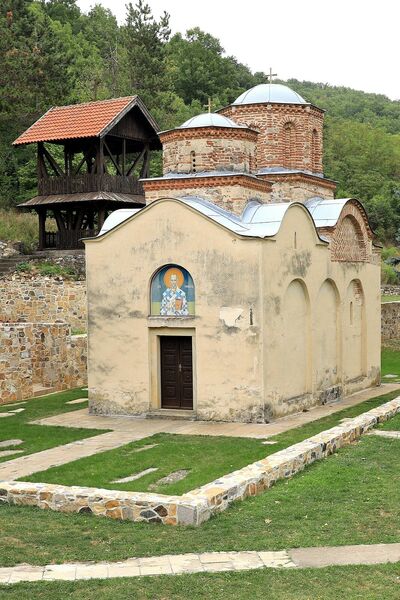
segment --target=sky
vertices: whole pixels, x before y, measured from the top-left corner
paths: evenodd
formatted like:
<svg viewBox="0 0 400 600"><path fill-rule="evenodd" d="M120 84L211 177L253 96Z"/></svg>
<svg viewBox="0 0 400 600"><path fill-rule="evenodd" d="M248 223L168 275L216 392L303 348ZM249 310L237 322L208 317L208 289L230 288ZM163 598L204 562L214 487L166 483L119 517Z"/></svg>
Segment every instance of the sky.
<svg viewBox="0 0 400 600"><path fill-rule="evenodd" d="M400 2L393 0L284 0L277 1L259 0L200 0L195 2L174 0L147 0L156 18L165 10L171 15L170 22L173 34L197 26L218 38L228 55L233 55L252 70L268 72L270 67L282 79L292 78L344 86L368 92L382 93L395 100L400 100L399 53L399 34ZM84 12L97 3L111 9L121 24L125 18L125 0L78 0L77 3Z"/></svg>

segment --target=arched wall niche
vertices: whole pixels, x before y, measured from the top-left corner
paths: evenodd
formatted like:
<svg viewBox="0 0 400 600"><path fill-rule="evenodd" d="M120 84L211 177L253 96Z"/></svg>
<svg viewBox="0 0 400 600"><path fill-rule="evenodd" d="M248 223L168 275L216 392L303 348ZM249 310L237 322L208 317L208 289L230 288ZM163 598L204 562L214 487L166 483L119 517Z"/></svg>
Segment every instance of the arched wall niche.
<svg viewBox="0 0 400 600"><path fill-rule="evenodd" d="M280 385L282 385L283 396L287 399L305 395L311 391L311 372L310 319L310 303L308 291L304 282L299 279L295 279L288 286L284 295L282 317L281 357L285 356L285 361L281 363Z"/></svg>
<svg viewBox="0 0 400 600"><path fill-rule="evenodd" d="M340 319L339 314L340 298L336 285L331 279L327 279L323 283L319 291L314 310L315 350L315 384L317 390L324 390L332 387L336 385L340 378Z"/></svg>
<svg viewBox="0 0 400 600"><path fill-rule="evenodd" d="M347 289L344 306L344 374L346 381L351 381L357 379L366 375L366 341L367 337L365 311L365 297L362 285L360 280L355 279L350 282Z"/></svg>

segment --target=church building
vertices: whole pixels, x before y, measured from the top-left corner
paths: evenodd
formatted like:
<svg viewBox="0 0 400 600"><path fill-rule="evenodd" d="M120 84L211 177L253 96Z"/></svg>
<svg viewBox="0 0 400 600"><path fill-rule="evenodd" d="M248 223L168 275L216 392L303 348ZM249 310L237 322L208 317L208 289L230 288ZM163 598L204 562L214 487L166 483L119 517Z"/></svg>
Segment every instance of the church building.
<svg viewBox="0 0 400 600"><path fill-rule="evenodd" d="M142 178L146 206L120 209L108 216L98 236L85 239L87 268L89 408L92 414L177 416L213 421L263 422L335 400L380 383L380 253L363 206L356 198L335 199L335 182L323 177L323 110L311 104L286 86L271 83L254 86L221 111L198 115L178 127L158 134L163 148L163 177Z"/></svg>

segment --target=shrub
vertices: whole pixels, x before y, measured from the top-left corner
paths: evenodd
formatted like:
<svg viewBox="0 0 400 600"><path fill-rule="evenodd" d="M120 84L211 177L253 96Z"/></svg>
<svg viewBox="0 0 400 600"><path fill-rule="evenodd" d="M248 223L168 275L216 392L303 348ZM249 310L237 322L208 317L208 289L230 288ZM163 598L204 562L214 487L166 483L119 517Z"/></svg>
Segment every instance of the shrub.
<svg viewBox="0 0 400 600"><path fill-rule="evenodd" d="M390 247L384 247L382 250L382 260L385 261L390 258L400 256L400 249L393 246L388 246Z"/></svg>
<svg viewBox="0 0 400 600"><path fill-rule="evenodd" d="M26 262L21 262L16 265L16 270L19 272L28 272L32 271L32 266L30 263Z"/></svg>
<svg viewBox="0 0 400 600"><path fill-rule="evenodd" d="M391 264L389 265L385 263L382 263L381 272L381 282L385 284L395 284L399 282L398 274Z"/></svg>
<svg viewBox="0 0 400 600"><path fill-rule="evenodd" d="M73 277L76 275L74 269L67 267L63 267L59 265L46 262L40 262L35 265L38 272L42 275L54 276L69 277Z"/></svg>

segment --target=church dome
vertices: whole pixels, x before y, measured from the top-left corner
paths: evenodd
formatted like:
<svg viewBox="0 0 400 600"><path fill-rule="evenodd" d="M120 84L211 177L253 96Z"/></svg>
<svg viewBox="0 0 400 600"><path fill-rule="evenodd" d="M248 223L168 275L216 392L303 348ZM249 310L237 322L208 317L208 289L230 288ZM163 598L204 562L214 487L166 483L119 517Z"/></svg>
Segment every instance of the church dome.
<svg viewBox="0 0 400 600"><path fill-rule="evenodd" d="M196 116L191 118L182 124L179 129L191 128L214 127L239 128L243 128L246 126L239 125L232 120L222 115L215 113L208 113L208 112Z"/></svg>
<svg viewBox="0 0 400 600"><path fill-rule="evenodd" d="M260 103L272 103L295 104L306 104L306 101L297 93L285 85L277 84L259 84L241 94L233 103L233 105L242 105Z"/></svg>

